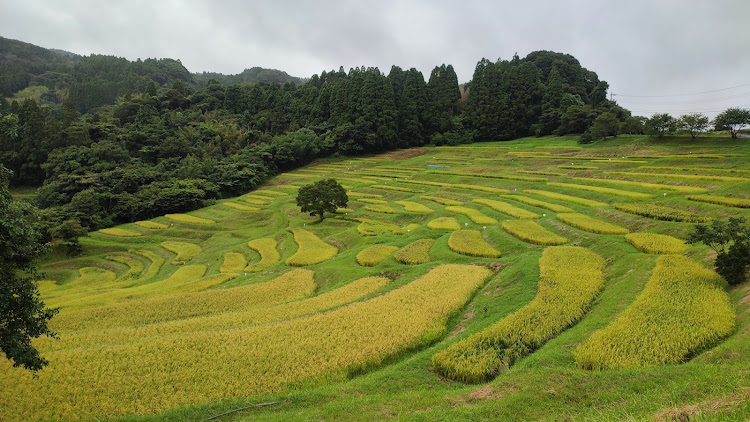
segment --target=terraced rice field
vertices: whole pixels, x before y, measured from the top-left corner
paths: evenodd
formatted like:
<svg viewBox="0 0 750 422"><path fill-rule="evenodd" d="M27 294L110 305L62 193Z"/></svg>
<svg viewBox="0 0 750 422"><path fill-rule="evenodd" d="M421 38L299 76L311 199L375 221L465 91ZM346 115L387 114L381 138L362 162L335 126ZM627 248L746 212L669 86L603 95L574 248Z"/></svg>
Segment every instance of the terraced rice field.
<svg viewBox="0 0 750 422"><path fill-rule="evenodd" d="M721 149L708 140L663 145L626 137L581 148L572 138L554 137L454 147L426 147L363 158L331 158L273 178L256 190L189 213L171 214L95 232L81 239L85 254L73 259L54 253L42 263L41 298L61 311L51 322L60 339L40 338L35 343L50 365L36 378L0 359L0 420L199 420L256 403L278 403L230 414L236 420L383 420L661 420L687 420L701 414L709 420L747 420L750 416L750 292L744 284L731 289L710 268L712 256L709 247L683 243L694 224L732 216L750 217L750 146L723 140ZM297 188L328 176L346 183L350 205L319 222L294 206Z"/></svg>

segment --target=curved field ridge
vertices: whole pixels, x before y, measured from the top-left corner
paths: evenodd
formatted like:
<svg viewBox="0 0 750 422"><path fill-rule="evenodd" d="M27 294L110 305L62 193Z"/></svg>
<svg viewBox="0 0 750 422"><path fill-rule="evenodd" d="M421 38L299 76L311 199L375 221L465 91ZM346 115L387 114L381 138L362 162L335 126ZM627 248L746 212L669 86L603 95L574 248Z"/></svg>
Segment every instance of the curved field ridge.
<svg viewBox="0 0 750 422"><path fill-rule="evenodd" d="M561 245L568 242L567 238L556 234L544 228L534 221L526 220L507 220L502 222L502 226L505 231L517 238L523 241L539 245L552 246Z"/></svg>
<svg viewBox="0 0 750 422"><path fill-rule="evenodd" d="M247 206L233 202L223 202L222 205L231 208L242 211L259 211L260 209L261 208Z"/></svg>
<svg viewBox="0 0 750 422"><path fill-rule="evenodd" d="M419 197L423 199L432 201L442 205L455 206L463 204L461 203L463 202L447 198L435 197L437 196L424 195L424 196Z"/></svg>
<svg viewBox="0 0 750 422"><path fill-rule="evenodd" d="M627 242L642 252L652 254L679 254L689 247L680 239L666 235L651 233L631 233L624 236Z"/></svg>
<svg viewBox="0 0 750 422"><path fill-rule="evenodd" d="M376 265L387 258L397 250L400 249L396 246L382 245L375 245L367 248L358 253L356 257L357 262L362 266L371 267Z"/></svg>
<svg viewBox="0 0 750 422"><path fill-rule="evenodd" d="M495 258L500 256L500 252L494 248L484 240L481 234L478 230L459 230L453 232L449 238L448 245L451 250L457 253L470 256Z"/></svg>
<svg viewBox="0 0 750 422"><path fill-rule="evenodd" d="M280 261L281 257L277 249L277 240L270 238L263 238L257 239L248 242L248 247L258 253L261 257L260 262L248 265L244 271L249 272L257 272L262 271L270 267Z"/></svg>
<svg viewBox="0 0 750 422"><path fill-rule="evenodd" d="M659 220L669 221L692 222L696 223L708 221L710 219L678 209L655 204L637 203L614 203L614 208L621 211L646 217Z"/></svg>
<svg viewBox="0 0 750 422"><path fill-rule="evenodd" d="M477 224L484 225L493 225L497 224L497 220L493 218L488 216L480 211L475 209L462 206L449 206L445 207L446 211L454 213L463 215L467 217L473 222Z"/></svg>
<svg viewBox="0 0 750 422"><path fill-rule="evenodd" d="M602 234L625 234L629 232L629 230L623 227L613 224L605 222L583 214L573 213L558 213L557 218L563 222L578 229L593 233Z"/></svg>
<svg viewBox="0 0 750 422"><path fill-rule="evenodd" d="M631 181L611 179L590 178L578 177L572 177L573 180L589 182L595 182L631 186L635 186L655 190L668 190L685 193L698 193L707 191L706 188L690 186L675 185L661 184L642 182Z"/></svg>
<svg viewBox="0 0 750 422"><path fill-rule="evenodd" d="M563 201L594 208L601 207L605 207L608 205L605 203L575 196L548 191L532 189L525 189L524 193L532 194L545 197L551 199Z"/></svg>
<svg viewBox="0 0 750 422"><path fill-rule="evenodd" d="M461 227L459 223L455 218L451 217L439 217L429 222L427 226L433 230L443 230L452 231L459 230Z"/></svg>
<svg viewBox="0 0 750 422"><path fill-rule="evenodd" d="M653 198L654 195L611 188L587 185L564 183L551 182L547 185L558 187L574 189L587 191L623 197L635 199L648 199Z"/></svg>
<svg viewBox="0 0 750 422"><path fill-rule="evenodd" d="M300 228L290 228L289 231L293 233L295 242L299 245L297 252L286 260L286 265L297 266L302 266L311 265L323 262L335 256L338 252L337 248L322 241L318 236L311 232Z"/></svg>
<svg viewBox="0 0 750 422"><path fill-rule="evenodd" d="M182 406L187 402L199 404L235 398L276 393L297 385L318 382L334 382L375 367L407 350L430 344L446 333L446 323L474 294L493 272L480 266L448 264L440 266L405 286L370 300L357 303L328 312L273 325L216 331L203 331L139 343L109 346L105 356L98 347L49 353L50 366L35 379L26 371L12 367L6 360L0 362L5 382L0 387L0 405L10 419L42 419L107 418L130 414L155 413ZM180 394L175 394L173 385L180 385ZM73 379L77 382L61 383L61 379ZM195 384L196 377L205 381ZM145 389L143 380L150 380Z"/></svg>
<svg viewBox="0 0 750 422"><path fill-rule="evenodd" d="M430 208L420 203L409 201L395 201L396 204L404 207L406 212L419 213L423 213L425 214L435 212Z"/></svg>
<svg viewBox="0 0 750 422"><path fill-rule="evenodd" d="M735 322L735 313L723 288L724 282L719 275L683 256L677 255L663 255L658 258L652 275L643 291L633 303L608 326L596 332L575 351L576 363L580 368L597 370L642 367L681 363L719 342L733 331Z"/></svg>
<svg viewBox="0 0 750 422"><path fill-rule="evenodd" d="M394 258L400 263L410 265L422 264L430 261L429 251L432 247L435 241L431 239L421 239L403 247L394 254Z"/></svg>
<svg viewBox="0 0 750 422"><path fill-rule="evenodd" d="M543 208L548 209L554 212L575 212L575 210L565 206L547 202L528 197L523 196L513 194L515 195L502 195L500 196L506 199L509 199L526 204Z"/></svg>
<svg viewBox="0 0 750 422"><path fill-rule="evenodd" d="M693 201L708 203L740 208L750 208L750 199L727 197L715 195L687 195L686 198Z"/></svg>
<svg viewBox="0 0 750 422"><path fill-rule="evenodd" d="M164 241L160 245L169 251L174 253L177 255L172 262L173 265L182 265L203 251L200 246L191 243L174 241Z"/></svg>
<svg viewBox="0 0 750 422"><path fill-rule="evenodd" d="M206 225L214 224L215 221L186 214L166 214L165 217L171 220L186 223Z"/></svg>
<svg viewBox="0 0 750 422"><path fill-rule="evenodd" d="M488 206L497 211L516 218L523 219L536 219L542 216L538 214L512 205L505 202L488 199L474 199L472 202Z"/></svg>
<svg viewBox="0 0 750 422"><path fill-rule="evenodd" d="M138 221L134 223L141 227L149 229L164 229L168 228L168 226L164 224L152 221L146 220L142 221Z"/></svg>
<svg viewBox="0 0 750 422"><path fill-rule="evenodd" d="M603 271L606 263L600 256L582 247L563 246L546 248L539 261L540 271L539 290L535 299L527 305L484 330L454 344L432 357L433 367L441 374L455 380L474 383L490 380L522 358L536 350L550 339L577 322L584 316L604 284Z"/></svg>
<svg viewBox="0 0 750 422"><path fill-rule="evenodd" d="M122 237L137 237L141 236L141 233L135 232L129 230L118 228L106 228L99 230L99 234L100 233L113 236Z"/></svg>

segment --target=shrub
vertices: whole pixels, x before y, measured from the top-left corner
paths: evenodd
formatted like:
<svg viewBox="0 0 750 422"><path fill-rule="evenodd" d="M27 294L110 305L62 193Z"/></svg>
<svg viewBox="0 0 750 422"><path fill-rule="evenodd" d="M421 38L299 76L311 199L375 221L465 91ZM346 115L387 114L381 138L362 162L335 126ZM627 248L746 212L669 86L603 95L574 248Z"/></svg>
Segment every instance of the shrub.
<svg viewBox="0 0 750 422"><path fill-rule="evenodd" d="M428 228L435 230L443 230L452 231L461 229L459 222L455 218L451 217L440 217L433 220L428 223Z"/></svg>
<svg viewBox="0 0 750 422"><path fill-rule="evenodd" d="M107 228L99 230L100 233L119 237L137 237L141 236L141 233L131 231L119 228Z"/></svg>
<svg viewBox="0 0 750 422"><path fill-rule="evenodd" d="M646 199L653 198L654 195L630 191L626 191L617 189L595 186L575 184L565 183L547 183L551 186L559 187L582 190L629 198L636 199Z"/></svg>
<svg viewBox="0 0 750 422"><path fill-rule="evenodd" d="M744 282L750 265L750 225L746 225L744 216L737 218L729 218L728 221L716 220L712 221L710 225L696 225L693 232L688 235L688 243L704 243L712 248L717 253L715 264L716 271L732 284L738 284Z"/></svg>
<svg viewBox="0 0 750 422"><path fill-rule="evenodd" d="M362 266L371 267L376 265L387 258L399 248L395 246L381 245L375 245L367 248L358 253L356 257L357 262Z"/></svg>
<svg viewBox="0 0 750 422"><path fill-rule="evenodd" d="M471 221L477 224L484 225L492 225L497 224L497 220L482 213L481 211L466 207L460 206L447 206L444 210L451 212L467 216Z"/></svg>
<svg viewBox="0 0 750 422"><path fill-rule="evenodd" d="M171 220L184 223L198 224L205 225L214 224L215 221L186 214L166 214L165 217Z"/></svg>
<svg viewBox="0 0 750 422"><path fill-rule="evenodd" d="M452 233L447 244L451 250L457 253L470 256L495 258L500 256L500 252L498 251L483 239L481 233L476 230L457 230Z"/></svg>
<svg viewBox="0 0 750 422"><path fill-rule="evenodd" d="M569 242L567 238L558 235L544 228L535 222L528 220L507 220L502 222L503 229L520 240L535 244L548 246L559 245Z"/></svg>
<svg viewBox="0 0 750 422"><path fill-rule="evenodd" d="M432 201L442 205L454 206L463 204L461 203L463 202L450 199L433 196L422 196L419 198Z"/></svg>
<svg viewBox="0 0 750 422"><path fill-rule="evenodd" d="M624 236L627 242L642 252L652 254L678 254L687 249L687 245L682 240L666 235L651 233L631 233Z"/></svg>
<svg viewBox="0 0 750 422"><path fill-rule="evenodd" d="M174 241L166 241L161 243L161 246L169 251L174 253L177 255L172 262L173 265L182 265L203 251L200 246L191 243Z"/></svg>
<svg viewBox="0 0 750 422"><path fill-rule="evenodd" d="M421 213L425 214L434 212L433 210L422 204L416 202L408 201L395 201L396 204L404 207L405 211L415 213Z"/></svg>
<svg viewBox="0 0 750 422"><path fill-rule="evenodd" d="M258 263L248 265L244 271L247 272L260 272L270 267L280 261L281 257L277 249L277 240L270 238L260 238L248 242L248 247L256 252L260 255L261 259Z"/></svg>
<svg viewBox="0 0 750 422"><path fill-rule="evenodd" d="M505 202L487 199L474 199L473 202L491 207L495 210L513 217L523 219L536 219L542 216L541 215L509 204Z"/></svg>
<svg viewBox="0 0 750 422"><path fill-rule="evenodd" d="M247 264L247 260L243 254L234 252L230 252L225 254L223 263L219 271L223 273L228 272L235 272L242 271L246 268Z"/></svg>
<svg viewBox="0 0 750 422"><path fill-rule="evenodd" d="M452 345L432 357L433 366L438 373L455 380L476 383L490 380L522 358L540 347L550 339L579 321L586 313L604 284L603 270L605 266L604 260L596 254L581 247L564 246L546 248L539 262L540 269L539 292L532 302L486 329Z"/></svg>
<svg viewBox="0 0 750 422"><path fill-rule="evenodd" d="M337 248L324 242L312 232L299 228L290 228L289 231L293 233L295 242L299 245L297 252L286 260L286 265L297 266L303 266L316 264L327 260L335 256L338 252Z"/></svg>
<svg viewBox="0 0 750 422"><path fill-rule="evenodd" d="M394 255L395 260L403 264L413 265L426 263L430 261L429 251L434 244L434 240L430 239L420 239L398 250Z"/></svg>
<svg viewBox="0 0 750 422"><path fill-rule="evenodd" d="M222 202L222 205L238 210L243 211L260 211L260 208L254 207L244 206L244 205L233 202Z"/></svg>
<svg viewBox="0 0 750 422"><path fill-rule="evenodd" d="M596 219L582 214L574 213L558 213L556 217L563 222L579 229L593 233L602 234L625 234L629 232L629 230L623 227Z"/></svg>
<svg viewBox="0 0 750 422"><path fill-rule="evenodd" d="M681 363L703 350L714 345L733 331L735 316L727 295L722 287L722 280L717 274L681 255L663 255L658 258L652 276L638 298L608 326L596 332L575 351L576 365L584 369L617 369Z"/></svg>
<svg viewBox="0 0 750 422"><path fill-rule="evenodd" d="M677 209L654 204L634 203L616 203L612 205L617 209L621 211L659 220L669 221L692 222L705 222L709 220L708 218L699 216L694 214Z"/></svg>
<svg viewBox="0 0 750 422"><path fill-rule="evenodd" d="M134 223L141 227L149 229L165 229L168 227L167 225L151 221L138 221Z"/></svg>
<svg viewBox="0 0 750 422"><path fill-rule="evenodd" d="M503 198L509 199L529 205L543 208L548 209L554 212L575 212L574 210L568 207L531 198L520 195L502 195Z"/></svg>
<svg viewBox="0 0 750 422"><path fill-rule="evenodd" d="M554 192L540 190L528 189L523 191L526 193L542 196L547 198L554 199L566 202L574 203L580 205L588 207L605 207L608 205L602 202L591 200L570 195L562 194Z"/></svg>
<svg viewBox="0 0 750 422"><path fill-rule="evenodd" d="M713 195L689 195L685 197L689 200L708 203L740 208L750 208L750 199L736 198Z"/></svg>

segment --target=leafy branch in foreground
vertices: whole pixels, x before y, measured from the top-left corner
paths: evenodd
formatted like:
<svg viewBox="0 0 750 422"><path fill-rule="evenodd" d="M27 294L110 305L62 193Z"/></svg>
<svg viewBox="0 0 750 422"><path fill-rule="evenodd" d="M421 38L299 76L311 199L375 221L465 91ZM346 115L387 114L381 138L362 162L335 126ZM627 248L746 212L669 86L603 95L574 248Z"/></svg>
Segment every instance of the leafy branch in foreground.
<svg viewBox="0 0 750 422"><path fill-rule="evenodd" d="M709 224L701 225L696 225L694 231L688 235L687 242L692 244L697 243L704 243L713 249L717 254L715 264L716 272L723 276L731 284L738 284L745 281L750 264L750 227L742 216L737 218L730 218L726 221L714 220Z"/></svg>

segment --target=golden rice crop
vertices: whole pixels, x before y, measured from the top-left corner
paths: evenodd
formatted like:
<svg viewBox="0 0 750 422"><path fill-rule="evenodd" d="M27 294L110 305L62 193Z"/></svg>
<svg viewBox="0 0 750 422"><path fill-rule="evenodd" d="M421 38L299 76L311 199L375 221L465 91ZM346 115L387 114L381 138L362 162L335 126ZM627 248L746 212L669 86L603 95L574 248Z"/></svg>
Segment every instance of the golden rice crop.
<svg viewBox="0 0 750 422"><path fill-rule="evenodd" d="M709 220L708 218L677 209L655 204L635 203L616 203L612 205L617 209L625 212L659 220L670 221L690 222L694 223L705 222Z"/></svg>
<svg viewBox="0 0 750 422"><path fill-rule="evenodd" d="M363 266L371 267L376 265L387 258L399 248L395 246L385 245L374 245L376 246L371 246L359 252L356 257L358 263Z"/></svg>
<svg viewBox="0 0 750 422"><path fill-rule="evenodd" d="M516 170L517 173L532 174L542 175L555 176L566 176L566 174L564 173L548 171L532 170Z"/></svg>
<svg viewBox="0 0 750 422"><path fill-rule="evenodd" d="M222 202L222 205L238 210L243 211L259 211L260 209L261 208L247 206L233 202L227 201L229 202Z"/></svg>
<svg viewBox="0 0 750 422"><path fill-rule="evenodd" d="M261 256L261 260L257 263L248 265L244 271L247 272L260 272L270 267L280 261L281 257L277 249L277 243L275 239L269 238L260 238L248 242L248 247L256 252Z"/></svg>
<svg viewBox="0 0 750 422"><path fill-rule="evenodd" d="M687 249L687 245L680 239L666 235L651 233L630 233L625 236L626 241L642 252L652 254L678 254Z"/></svg>
<svg viewBox="0 0 750 422"><path fill-rule="evenodd" d="M744 208L750 208L750 199L727 197L715 195L689 195L685 197L690 200L695 201L715 204L727 206L731 207Z"/></svg>
<svg viewBox="0 0 750 422"><path fill-rule="evenodd" d="M348 191L347 196L357 198L382 198L383 196L384 195L368 193L354 192L349 192Z"/></svg>
<svg viewBox="0 0 750 422"><path fill-rule="evenodd" d="M357 200L364 203L375 204L387 204L387 201L379 199L366 198L357 199Z"/></svg>
<svg viewBox="0 0 750 422"><path fill-rule="evenodd" d="M261 195L253 194L249 194L244 197L262 201L266 201L270 202L275 200L276 198L274 197Z"/></svg>
<svg viewBox="0 0 750 422"><path fill-rule="evenodd" d="M339 181L348 181L350 182L363 184L374 185L377 183L376 181L359 178L341 177L337 177L336 180Z"/></svg>
<svg viewBox="0 0 750 422"><path fill-rule="evenodd" d="M520 195L512 194L514 195L502 195L503 198L509 199L529 205L548 209L555 212L575 212L574 210L568 207L531 198Z"/></svg>
<svg viewBox="0 0 750 422"><path fill-rule="evenodd" d="M171 220L186 223L198 224L205 225L214 224L215 221L186 214L166 214L165 217Z"/></svg>
<svg viewBox="0 0 750 422"><path fill-rule="evenodd" d="M313 174L295 173L291 173L287 172L289 173L283 173L283 176L287 177L302 178L317 178L321 176Z"/></svg>
<svg viewBox="0 0 750 422"><path fill-rule="evenodd" d="M459 381L476 383L490 380L522 358L535 350L564 330L578 322L587 312L595 298L604 285L603 269L606 263L600 256L582 247L563 246L546 248L539 261L540 271L538 294L532 302L486 329L452 345L432 357L433 366L440 374Z"/></svg>
<svg viewBox="0 0 750 422"><path fill-rule="evenodd" d="M370 176L364 175L366 176L360 176L364 179L377 181L386 182L392 181L394 180L393 178L377 176Z"/></svg>
<svg viewBox="0 0 750 422"><path fill-rule="evenodd" d="M428 228L435 230L443 230L452 231L461 229L459 222L455 218L451 217L440 217L433 220L428 223Z"/></svg>
<svg viewBox="0 0 750 422"><path fill-rule="evenodd" d="M200 246L191 243L174 241L164 241L160 245L169 251L174 253L177 255L172 262L173 265L182 265L203 251Z"/></svg>
<svg viewBox="0 0 750 422"><path fill-rule="evenodd" d="M602 202L591 200L570 195L547 191L530 189L526 189L523 193L527 193L567 202L573 203L589 207L605 207L608 205Z"/></svg>
<svg viewBox="0 0 750 422"><path fill-rule="evenodd" d="M583 214L573 213L558 213L557 218L563 222L579 229L593 233L602 234L625 234L629 232L629 230L623 227L596 219Z"/></svg>
<svg viewBox="0 0 750 422"><path fill-rule="evenodd" d="M662 255L657 259L654 271L646 286L636 300L609 325L603 329L597 331L575 351L576 364L581 368L598 370L643 367L684 362L703 350L714 345L734 331L735 313L723 288L723 280L719 275L681 255Z"/></svg>
<svg viewBox="0 0 750 422"><path fill-rule="evenodd" d="M280 189L291 190L296 190L300 188L301 187L296 185L290 184L285 184L281 185L276 185L275 187Z"/></svg>
<svg viewBox="0 0 750 422"><path fill-rule="evenodd" d="M106 259L121 263L128 267L128 271L122 276L119 278L126 279L131 279L136 278L142 273L145 268L143 262L128 255L116 254L118 255L110 255L106 256Z"/></svg>
<svg viewBox="0 0 750 422"><path fill-rule="evenodd" d="M148 267L146 272L136 281L140 283L151 280L153 278L158 274L162 267L164 263L164 259L159 255L151 251L144 249L139 250L129 250L129 252L138 254L148 259L151 263Z"/></svg>
<svg viewBox="0 0 750 422"><path fill-rule="evenodd" d="M363 208L365 209L372 212L382 213L389 214L395 214L396 210L393 208L389 206L385 205L368 205Z"/></svg>
<svg viewBox="0 0 750 422"><path fill-rule="evenodd" d="M603 187L577 184L551 182L547 185L558 187L568 188L594 192L636 199L648 199L653 197L655 195L623 190Z"/></svg>
<svg viewBox="0 0 750 422"><path fill-rule="evenodd" d="M396 234L400 235L405 234L419 227L421 225L414 223L412 223L400 228L393 231L394 234Z"/></svg>
<svg viewBox="0 0 750 422"><path fill-rule="evenodd" d="M327 260L335 256L338 252L337 248L326 243L313 233L299 227L287 229L294 235L294 240L299 246L297 252L286 260L286 265L297 266L303 266L316 264Z"/></svg>
<svg viewBox="0 0 750 422"><path fill-rule="evenodd" d="M707 172L737 174L750 174L750 170L742 169L730 169L716 168L694 167L683 167L661 166L641 166L640 169L660 170L677 171L686 171L694 173L703 172Z"/></svg>
<svg viewBox="0 0 750 422"><path fill-rule="evenodd" d="M346 214L354 212L354 210L350 208L337 208L335 211L336 214Z"/></svg>
<svg viewBox="0 0 750 422"><path fill-rule="evenodd" d="M451 250L457 253L470 256L495 258L500 256L500 252L494 248L484 240L480 232L476 230L457 230L452 233L447 244Z"/></svg>
<svg viewBox="0 0 750 422"><path fill-rule="evenodd" d="M145 220L147 221L139 221L135 222L135 224L141 227L149 229L165 229L168 227L167 225L151 221Z"/></svg>
<svg viewBox="0 0 750 422"><path fill-rule="evenodd" d="M550 246L555 245L560 245L569 242L567 238L556 234L544 228L535 222L528 220L504 220L502 224L503 229L520 240L534 244Z"/></svg>
<svg viewBox="0 0 750 422"><path fill-rule="evenodd" d="M606 174L636 177L648 177L671 178L675 178L683 180L695 180L712 181L735 182L741 182L750 181L750 178L731 176L708 175L688 174L660 173L636 172L617 172L612 171L604 173Z"/></svg>
<svg viewBox="0 0 750 422"><path fill-rule="evenodd" d="M393 233L401 228L399 226L394 224L377 220L364 218L353 218L353 220L361 222L360 223L357 229L360 234L364 236L372 236L390 232Z"/></svg>
<svg viewBox="0 0 750 422"><path fill-rule="evenodd" d="M426 206L422 204L416 202L408 201L395 201L396 204L404 207L406 212L421 213L431 213L435 211Z"/></svg>
<svg viewBox="0 0 750 422"><path fill-rule="evenodd" d="M230 252L225 254L223 263L220 268L220 272L235 272L242 271L246 268L247 264L247 260L243 254L234 252Z"/></svg>
<svg viewBox="0 0 750 422"><path fill-rule="evenodd" d="M541 215L509 204L505 202L488 199L474 199L473 202L491 207L495 210L513 217L523 219L536 219L542 216Z"/></svg>
<svg viewBox="0 0 750 422"><path fill-rule="evenodd" d="M286 192L282 192L265 189L260 189L262 190L257 190L253 193L265 195L280 196L286 196L289 194Z"/></svg>
<svg viewBox="0 0 750 422"><path fill-rule="evenodd" d="M674 154L652 155L639 155L627 156L627 158L637 158L670 159L689 159L693 158L702 159L719 159L724 158L728 155L724 154L694 154L691 153L687 154Z"/></svg>
<svg viewBox="0 0 750 422"><path fill-rule="evenodd" d="M593 163L614 163L618 164L647 163L647 161L643 160L633 160L613 159L595 159L590 161Z"/></svg>
<svg viewBox="0 0 750 422"><path fill-rule="evenodd" d="M248 198L244 198L244 201L250 204L257 205L267 205L268 203L269 202L255 199Z"/></svg>
<svg viewBox="0 0 750 422"><path fill-rule="evenodd" d="M137 237L141 236L141 233L131 231L119 228L107 228L99 230L99 233L120 237Z"/></svg>
<svg viewBox="0 0 750 422"><path fill-rule="evenodd" d="M371 185L370 188L396 191L412 193L424 193L424 191L422 190L404 187L399 186L385 185Z"/></svg>
<svg viewBox="0 0 750 422"><path fill-rule="evenodd" d="M505 175L490 173L475 173L461 172L439 171L426 171L431 174L448 175L470 177L486 178L495 179L502 179L523 181L534 182L544 182L548 179L541 177L524 176L510 175Z"/></svg>
<svg viewBox="0 0 750 422"><path fill-rule="evenodd" d="M302 384L335 382L377 366L405 351L431 343L445 334L447 321L470 299L492 272L480 266L443 265L403 287L375 298L331 311L269 326L255 326L236 329L184 333L107 347L105 352L99 347L49 352L50 366L35 379L25 370L14 368L4 359L0 364L5 382L0 384L0 405L10 419L47 419L98 418L160 412L189 404L196 405L235 398L276 393ZM180 386L179 394L175 394L174 385Z"/></svg>
<svg viewBox="0 0 750 422"><path fill-rule="evenodd" d="M556 167L563 169L582 170L595 170L599 168L594 166L574 165L560 165Z"/></svg>
<svg viewBox="0 0 750 422"><path fill-rule="evenodd" d="M466 207L460 206L449 206L445 207L446 211L455 213L467 216L471 221L477 224L484 225L492 225L497 224L497 220L484 214L481 211Z"/></svg>
<svg viewBox="0 0 750 422"><path fill-rule="evenodd" d="M433 196L429 196L425 195L420 197L422 199L429 200L437 203L443 205L447 205L452 206L461 205L462 203L461 201L451 200L453 199L444 198Z"/></svg>
<svg viewBox="0 0 750 422"><path fill-rule="evenodd" d="M434 239L421 239L407 245L395 252L394 257L399 263L410 265L422 264L430 261L429 251L434 243Z"/></svg>
<svg viewBox="0 0 750 422"><path fill-rule="evenodd" d="M556 145L547 145L543 146L536 146L535 149L543 149L562 150L579 150L583 149L582 147L578 146Z"/></svg>
<svg viewBox="0 0 750 422"><path fill-rule="evenodd" d="M706 192L706 188L691 186L687 186L663 184L629 181L624 180L606 179L593 178L573 177L574 180L599 182L604 183L623 185L643 187L644 188L658 190L668 190L686 193Z"/></svg>
<svg viewBox="0 0 750 422"><path fill-rule="evenodd" d="M398 182L405 183L410 183L417 184L440 187L449 188L470 190L494 193L509 193L508 189L505 189L476 185L457 183L433 182L429 181L413 180L401 180Z"/></svg>

